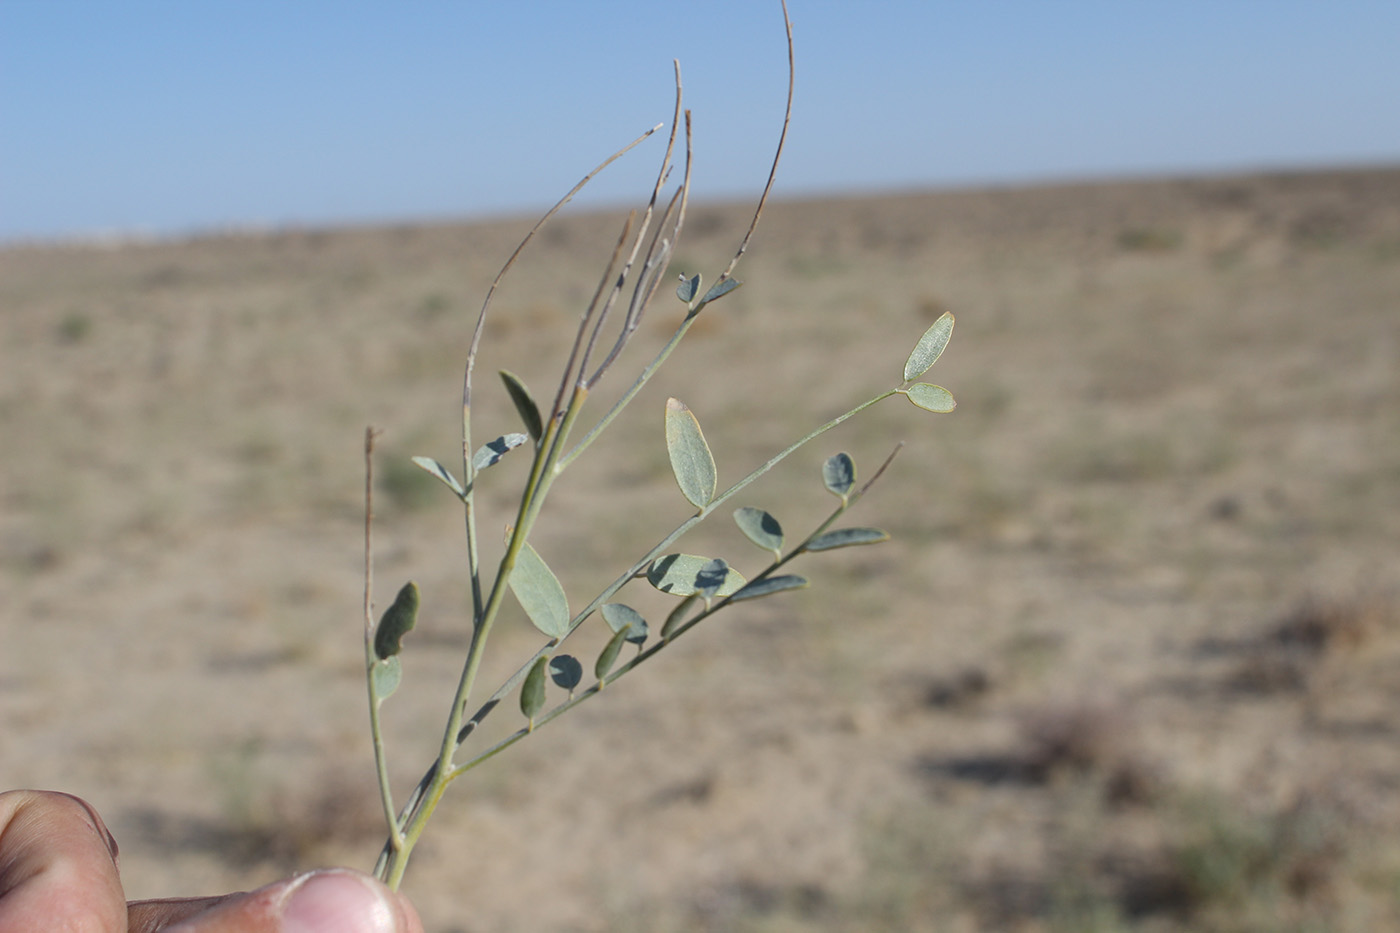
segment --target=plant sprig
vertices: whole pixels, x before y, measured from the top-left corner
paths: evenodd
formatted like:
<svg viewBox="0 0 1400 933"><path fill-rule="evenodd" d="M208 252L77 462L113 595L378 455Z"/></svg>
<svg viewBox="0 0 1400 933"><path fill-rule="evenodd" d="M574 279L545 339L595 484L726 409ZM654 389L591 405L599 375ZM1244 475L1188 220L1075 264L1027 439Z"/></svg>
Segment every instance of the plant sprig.
<svg viewBox="0 0 1400 933"><path fill-rule="evenodd" d="M672 335L615 402L577 441L570 442L592 392L618 361L656 295L682 229L689 200L692 154L691 115L684 108L680 66L675 64L675 113L649 201L643 211L627 216L594 294L582 314L550 405L542 409L522 380L506 370L500 376L525 430L504 433L474 450L472 431L474 372L484 326L497 288L539 230L598 173L660 128L653 127L592 170L529 231L490 285L471 338L463 378L461 480L435 459L413 458L452 492L463 508L472 611L472 635L436 757L401 806L394 803L379 709L401 683L401 640L415 625L419 596L416 584L407 582L376 625L372 611L373 428L366 431L365 652L371 731L388 835L374 872L396 890L416 845L449 784L646 663L702 621L738 603L807 586L805 577L780 571L801 555L886 540L883 530L861 527L833 527L883 474L900 447L858 488L854 460L844 452L827 459L822 470L822 484L840 503L796 544L789 546L779 520L765 510L746 505L732 513L741 532L772 559L748 580L726 560L670 551L680 538L804 445L896 393L931 411L951 411L953 397L941 387L914 382L937 360L952 333L953 315L945 313L919 340L904 366L903 381L804 435L721 492L714 457L695 414L681 400L669 399L665 414L665 441L677 486L694 511L636 559L581 610L571 615L564 587L528 538L558 477L599 439L666 361L704 310L740 285L733 275L763 214L783 151L791 115L795 73L791 20L783 2L790 75L783 124L767 181L747 230L730 263L706 292L701 275L682 276L676 294L687 310ZM529 445L534 452L495 575L482 580L476 509L477 482L501 459ZM489 638L509 591L546 640L471 715L467 715ZM615 597L629 583L640 579L680 600L658 628ZM612 633L592 666L593 684L583 687L585 665L559 650L562 643L597 615ZM518 689L523 726L487 748L467 749L479 725ZM673 193L663 199L682 122L685 127L683 176ZM606 323L618 313L622 316L610 345L603 340ZM549 683L568 695L549 705ZM636 645L636 655L619 660L626 644Z"/></svg>

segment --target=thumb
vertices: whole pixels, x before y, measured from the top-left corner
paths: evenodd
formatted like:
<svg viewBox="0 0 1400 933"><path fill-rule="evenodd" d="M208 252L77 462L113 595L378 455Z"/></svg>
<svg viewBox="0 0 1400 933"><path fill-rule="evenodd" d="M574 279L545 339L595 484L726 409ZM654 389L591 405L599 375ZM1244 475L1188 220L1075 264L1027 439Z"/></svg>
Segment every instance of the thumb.
<svg viewBox="0 0 1400 933"><path fill-rule="evenodd" d="M131 930L160 930L166 933L422 933L421 921L406 899L365 875L342 868L309 873L270 885L246 894L217 899L209 909L190 915L190 902L154 902L132 905Z"/></svg>

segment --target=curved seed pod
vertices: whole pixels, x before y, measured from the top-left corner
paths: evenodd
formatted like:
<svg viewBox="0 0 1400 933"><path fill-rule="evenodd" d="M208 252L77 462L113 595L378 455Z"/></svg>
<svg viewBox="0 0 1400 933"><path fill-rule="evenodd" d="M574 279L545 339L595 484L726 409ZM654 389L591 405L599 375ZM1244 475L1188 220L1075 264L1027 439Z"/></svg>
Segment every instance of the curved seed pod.
<svg viewBox="0 0 1400 933"><path fill-rule="evenodd" d="M374 650L377 658L383 661L400 653L402 639L406 633L412 630L416 623L416 617L419 605L419 591L416 583L410 581L401 588L391 606L385 611L374 633Z"/></svg>
<svg viewBox="0 0 1400 933"><path fill-rule="evenodd" d="M922 336L911 353L904 367L904 381L909 382L925 373L938 359L949 341L954 325L954 315L950 312L945 312Z"/></svg>

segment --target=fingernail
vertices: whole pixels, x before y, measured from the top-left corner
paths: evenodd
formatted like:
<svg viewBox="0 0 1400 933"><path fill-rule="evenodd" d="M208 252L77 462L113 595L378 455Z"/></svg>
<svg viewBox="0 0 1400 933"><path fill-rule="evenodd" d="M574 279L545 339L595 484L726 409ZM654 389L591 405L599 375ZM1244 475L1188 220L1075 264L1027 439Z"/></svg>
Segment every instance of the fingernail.
<svg viewBox="0 0 1400 933"><path fill-rule="evenodd" d="M386 898L386 892L376 886L368 879L347 871L331 871L312 873L289 893L281 909L281 928L284 933L397 933L396 913Z"/></svg>

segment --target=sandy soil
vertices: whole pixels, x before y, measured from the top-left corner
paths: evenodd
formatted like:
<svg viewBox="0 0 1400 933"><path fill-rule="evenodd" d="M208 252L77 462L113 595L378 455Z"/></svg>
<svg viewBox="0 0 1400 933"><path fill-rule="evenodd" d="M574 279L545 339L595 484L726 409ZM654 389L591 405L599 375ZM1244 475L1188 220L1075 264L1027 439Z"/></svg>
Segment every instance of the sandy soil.
<svg viewBox="0 0 1400 933"><path fill-rule="evenodd" d="M943 309L958 314L957 333L931 377L958 396L955 414L931 416L895 397L803 451L745 498L801 530L830 508L817 471L826 455L846 449L869 474L897 440L907 446L853 518L891 531L892 543L808 558L811 589L740 608L697 629L650 665L453 787L406 884L433 930L1375 930L1400 923L1400 601L1400 170L893 195L774 206L740 274L747 285L715 306L613 438L569 474L534 538L578 605L688 512L669 475L661 428L664 397L682 397L703 423L726 483L822 420L896 383L908 348ZM0 499L0 601L7 617L0 661L0 785L62 788L85 796L110 818L133 897L244 889L313 863L371 864L381 841L360 676L361 431L381 427L378 602L409 577L423 586L423 621L406 642L406 683L385 709L400 794L433 752L467 638L460 518L448 495L406 462L415 453L454 462L461 359L484 287L529 221L465 226L284 232L159 242L11 247L0 252L0 423L6 443ZM581 214L553 226L500 297L480 371L510 368L545 396L619 219ZM747 222L744 207L696 208L675 268L715 275ZM538 643L513 609L488 664L493 685ZM685 548L756 564L760 557L723 518ZM483 529L500 528L521 472L508 461L490 475ZM505 393L486 377L477 418L483 432L517 430ZM659 346L681 311L663 294L639 342ZM601 639L591 632L577 652L588 664Z"/></svg>

